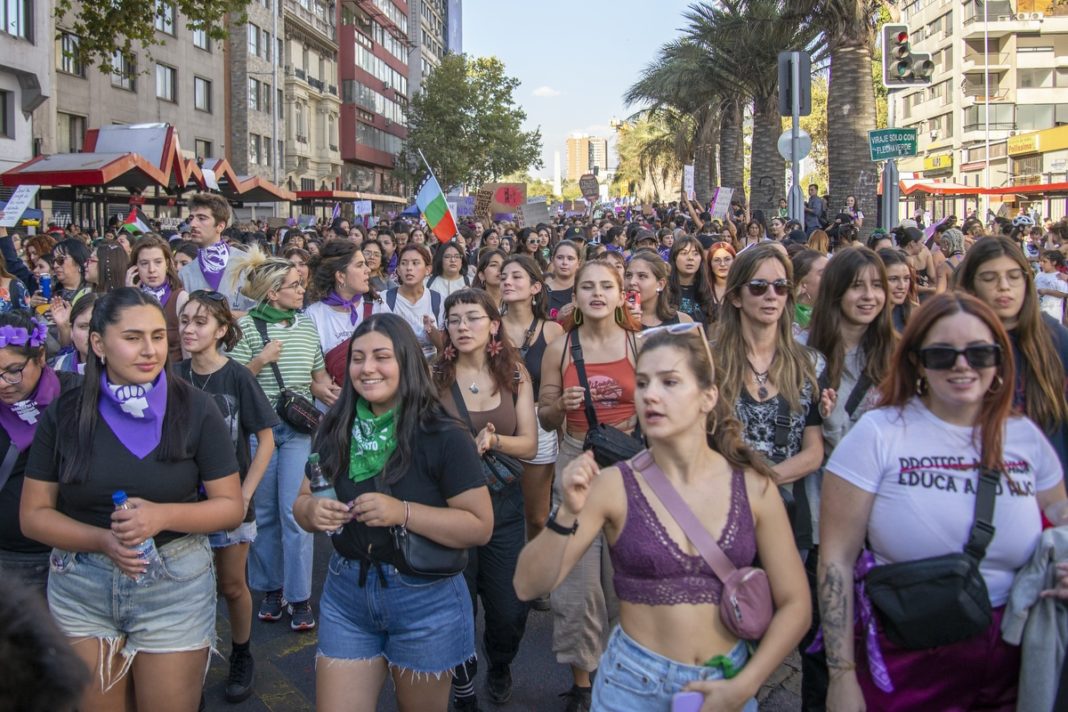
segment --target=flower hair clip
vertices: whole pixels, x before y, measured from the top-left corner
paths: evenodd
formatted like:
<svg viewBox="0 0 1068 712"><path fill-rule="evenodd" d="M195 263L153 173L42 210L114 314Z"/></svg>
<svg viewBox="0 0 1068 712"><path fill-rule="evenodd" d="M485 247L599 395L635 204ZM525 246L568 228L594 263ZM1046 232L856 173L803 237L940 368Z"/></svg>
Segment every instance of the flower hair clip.
<svg viewBox="0 0 1068 712"><path fill-rule="evenodd" d="M34 348L39 348L45 344L48 334L48 325L41 320L33 319L34 328L31 332L24 328L8 325L0 326L0 349L9 346L30 346Z"/></svg>

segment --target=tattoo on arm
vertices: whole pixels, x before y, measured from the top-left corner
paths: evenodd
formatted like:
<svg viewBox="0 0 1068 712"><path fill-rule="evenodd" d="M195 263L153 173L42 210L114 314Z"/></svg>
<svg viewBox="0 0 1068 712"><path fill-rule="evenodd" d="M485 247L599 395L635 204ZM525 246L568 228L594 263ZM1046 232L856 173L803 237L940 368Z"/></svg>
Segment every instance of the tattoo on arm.
<svg viewBox="0 0 1068 712"><path fill-rule="evenodd" d="M850 592L845 576L838 565L827 563L819 583L819 604L822 621L825 647L828 657L847 660L852 659L852 626L848 616L848 599Z"/></svg>

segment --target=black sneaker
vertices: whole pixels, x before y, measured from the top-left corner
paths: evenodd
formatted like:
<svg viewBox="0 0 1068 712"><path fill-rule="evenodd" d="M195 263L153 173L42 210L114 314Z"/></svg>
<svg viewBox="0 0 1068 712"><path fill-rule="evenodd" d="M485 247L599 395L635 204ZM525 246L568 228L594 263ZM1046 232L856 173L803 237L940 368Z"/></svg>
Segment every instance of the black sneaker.
<svg viewBox="0 0 1068 712"><path fill-rule="evenodd" d="M460 697L454 697L452 707L455 712L481 712L481 711L478 705L477 696L471 695L472 696Z"/></svg>
<svg viewBox="0 0 1068 712"><path fill-rule="evenodd" d="M592 688L573 685L570 690L560 695L560 697L565 699L567 703L565 708L565 712L589 712L591 705L591 700Z"/></svg>
<svg viewBox="0 0 1068 712"><path fill-rule="evenodd" d="M491 701L497 705L502 705L508 702L512 693L512 679L509 666L503 665L501 666L491 666L487 678L487 688Z"/></svg>
<svg viewBox="0 0 1068 712"><path fill-rule="evenodd" d="M230 656L230 668L224 695L227 702L232 703L239 703L250 697L253 691L254 669L254 659L249 651L240 652L235 650Z"/></svg>
<svg viewBox="0 0 1068 712"><path fill-rule="evenodd" d="M267 592L261 602L258 614L259 620L267 622L274 622L280 620L287 604L281 590Z"/></svg>
<svg viewBox="0 0 1068 712"><path fill-rule="evenodd" d="M309 601L288 604L288 611L291 617L291 621L290 626L292 630L300 632L313 629L316 625L316 621Z"/></svg>

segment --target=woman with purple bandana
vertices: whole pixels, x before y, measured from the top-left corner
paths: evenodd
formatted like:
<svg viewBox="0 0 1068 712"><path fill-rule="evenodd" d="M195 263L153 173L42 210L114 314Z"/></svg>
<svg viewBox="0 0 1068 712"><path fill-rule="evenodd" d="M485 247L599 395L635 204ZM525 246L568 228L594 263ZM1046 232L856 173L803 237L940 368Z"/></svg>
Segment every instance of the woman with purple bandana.
<svg viewBox="0 0 1068 712"><path fill-rule="evenodd" d="M56 373L45 363L45 341L47 326L42 322L31 320L27 312L17 310L0 314L0 577L18 577L44 595L47 578L50 547L24 536L21 531L18 510L27 458L37 425L46 406L61 393L81 384L81 378L74 373Z"/></svg>
<svg viewBox="0 0 1068 712"><path fill-rule="evenodd" d="M26 467L20 511L23 533L52 547L48 591L50 612L80 658L94 671L95 682L85 690L79 709L85 712L127 710L132 699L141 710L195 710L202 691L204 672L215 637L216 588L206 533L237 527L243 512L238 467L225 423L211 398L168 372L165 318L158 301L135 288L122 287L102 297L95 306L90 327L90 353L83 385L60 396L41 418ZM152 538L159 559L150 570L141 548ZM119 490L128 493L128 507L116 511L111 500ZM202 484L207 499L197 499Z"/></svg>
<svg viewBox="0 0 1068 712"><path fill-rule="evenodd" d="M175 364L182 360L181 339L179 335L179 315L188 299L188 294L184 289L173 264L170 247L166 240L154 233L148 233L141 237L134 246L130 259L133 284L139 286L141 290L154 296L163 305L166 320L170 363Z"/></svg>

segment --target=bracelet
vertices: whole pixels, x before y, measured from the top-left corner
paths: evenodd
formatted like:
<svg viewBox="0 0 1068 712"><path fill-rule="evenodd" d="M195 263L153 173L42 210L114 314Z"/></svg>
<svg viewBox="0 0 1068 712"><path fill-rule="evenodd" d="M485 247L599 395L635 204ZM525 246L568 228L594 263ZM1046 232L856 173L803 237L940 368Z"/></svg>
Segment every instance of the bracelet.
<svg viewBox="0 0 1068 712"><path fill-rule="evenodd" d="M844 672L852 671L856 669L856 664L852 661L848 661L828 656L826 659L826 663L829 670Z"/></svg>
<svg viewBox="0 0 1068 712"><path fill-rule="evenodd" d="M401 527L405 529L407 528L410 516L410 503L406 500L403 501L405 508L405 515L403 523Z"/></svg>
<svg viewBox="0 0 1068 712"><path fill-rule="evenodd" d="M499 434L494 433L495 440L495 444L493 449L499 450L500 446L500 438Z"/></svg>

